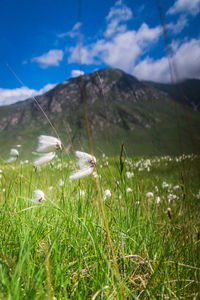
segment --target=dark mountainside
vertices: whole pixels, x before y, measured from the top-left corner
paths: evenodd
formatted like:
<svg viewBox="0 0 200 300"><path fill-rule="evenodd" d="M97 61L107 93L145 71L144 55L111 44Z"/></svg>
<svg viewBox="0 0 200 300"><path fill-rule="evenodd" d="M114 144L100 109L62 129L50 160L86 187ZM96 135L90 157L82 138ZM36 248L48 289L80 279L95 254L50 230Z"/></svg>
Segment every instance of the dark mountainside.
<svg viewBox="0 0 200 300"><path fill-rule="evenodd" d="M193 109L196 110L200 111L200 80L198 79L188 79L181 82L177 83L173 85L169 84L165 84L147 81L143 82L158 89L166 93L178 102L187 105Z"/></svg>
<svg viewBox="0 0 200 300"><path fill-rule="evenodd" d="M107 68L82 76L84 95L87 105L88 116L95 153L99 153L115 154L119 153L120 145L124 143L128 155L178 154L180 153L179 138L181 134L184 152L193 152L199 150L200 138L200 131L199 112L195 112L188 108L187 113L187 119L182 108L178 103L179 119L178 117L179 133L177 129L177 117L175 113L174 103L168 94L127 74L120 70ZM81 93L81 79L80 77L70 79L58 85L53 89L46 93L36 98L39 103L56 129L64 144L67 147L72 139L72 149L79 149L85 151L89 151L88 146L88 140ZM4 106L0 107L0 140L1 156L7 157L10 148L14 148L18 144L22 145L21 151L24 156L30 156L31 152L35 150L37 142L37 137L41 134L55 135L55 133L33 99L29 99L9 106ZM194 142L194 146L191 142L191 135Z"/></svg>

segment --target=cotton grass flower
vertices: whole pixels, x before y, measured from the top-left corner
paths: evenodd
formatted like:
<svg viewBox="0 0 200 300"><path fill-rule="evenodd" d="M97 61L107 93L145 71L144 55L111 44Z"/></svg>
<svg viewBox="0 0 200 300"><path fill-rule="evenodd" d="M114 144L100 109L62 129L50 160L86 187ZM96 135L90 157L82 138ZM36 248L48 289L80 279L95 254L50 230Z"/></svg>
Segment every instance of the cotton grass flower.
<svg viewBox="0 0 200 300"><path fill-rule="evenodd" d="M59 139L55 137L44 135L40 135L38 141L38 147L36 151L39 153L45 153L52 152L56 152L56 150L62 150L61 142L60 139Z"/></svg>
<svg viewBox="0 0 200 300"><path fill-rule="evenodd" d="M132 191L132 189L128 187L127 189L127 193L133 192Z"/></svg>
<svg viewBox="0 0 200 300"><path fill-rule="evenodd" d="M171 208L167 208L167 213L170 220L172 217L172 213Z"/></svg>
<svg viewBox="0 0 200 300"><path fill-rule="evenodd" d="M93 172L94 168L96 165L96 158L93 156L89 154L84 152L76 151L75 154L78 159L78 161L77 163L80 169L72 174L69 178L71 180L73 180L81 178L89 175Z"/></svg>
<svg viewBox="0 0 200 300"><path fill-rule="evenodd" d="M39 156L39 157L34 160L34 166L36 167L47 163L51 161L55 156L56 150L62 150L62 147L60 139L51 136L41 135L38 139L38 146L36 151Z"/></svg>
<svg viewBox="0 0 200 300"><path fill-rule="evenodd" d="M19 152L15 149L11 149L10 151L10 155L11 157L6 161L9 163L16 161L19 156Z"/></svg>
<svg viewBox="0 0 200 300"><path fill-rule="evenodd" d="M36 190L32 193L34 193L34 197L32 199L33 202L43 202L41 201L45 200L44 192L41 190Z"/></svg>
<svg viewBox="0 0 200 300"><path fill-rule="evenodd" d="M79 190L80 196L85 196L85 191L84 190L80 190L80 192Z"/></svg>
<svg viewBox="0 0 200 300"><path fill-rule="evenodd" d="M127 178L131 178L135 175L133 174L135 173L127 171L126 173L127 177Z"/></svg>
<svg viewBox="0 0 200 300"><path fill-rule="evenodd" d="M48 153L41 155L37 158L34 160L34 166L36 167L47 163L51 161L55 156L55 152L51 152L49 153Z"/></svg>
<svg viewBox="0 0 200 300"><path fill-rule="evenodd" d="M64 182L61 178L59 181L59 186L63 186L64 184Z"/></svg>
<svg viewBox="0 0 200 300"><path fill-rule="evenodd" d="M181 186L177 185L173 187L173 190L177 190L181 188L179 187Z"/></svg>
<svg viewBox="0 0 200 300"><path fill-rule="evenodd" d="M106 199L111 197L111 191L108 189L104 191L103 200L107 200Z"/></svg>
<svg viewBox="0 0 200 300"><path fill-rule="evenodd" d="M173 200L177 199L177 196L173 194L170 193L167 197L168 199L169 204L170 203L172 199Z"/></svg>
<svg viewBox="0 0 200 300"><path fill-rule="evenodd" d="M158 195L155 200L155 201L157 205L160 201L160 197Z"/></svg>
<svg viewBox="0 0 200 300"><path fill-rule="evenodd" d="M154 196L152 192L147 192L146 195L147 198L153 198L153 196Z"/></svg>

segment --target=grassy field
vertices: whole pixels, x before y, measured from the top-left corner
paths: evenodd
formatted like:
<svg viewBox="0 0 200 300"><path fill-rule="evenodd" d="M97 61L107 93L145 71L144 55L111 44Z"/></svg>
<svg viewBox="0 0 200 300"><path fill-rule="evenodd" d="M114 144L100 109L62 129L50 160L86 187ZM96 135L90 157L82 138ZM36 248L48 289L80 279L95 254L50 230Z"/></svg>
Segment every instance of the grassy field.
<svg viewBox="0 0 200 300"><path fill-rule="evenodd" d="M0 222L1 226L0 249L0 299L139 299L200 299L200 221L199 217L200 199L199 172L198 174L199 157L191 155L176 157L131 158L125 157L122 171L118 156L112 159L103 155L97 162L97 173L75 181L69 181L69 176L76 167L75 159L58 157L52 163L35 171L31 163L26 162L0 165ZM32 200L36 189L44 191L45 200L40 202Z"/></svg>

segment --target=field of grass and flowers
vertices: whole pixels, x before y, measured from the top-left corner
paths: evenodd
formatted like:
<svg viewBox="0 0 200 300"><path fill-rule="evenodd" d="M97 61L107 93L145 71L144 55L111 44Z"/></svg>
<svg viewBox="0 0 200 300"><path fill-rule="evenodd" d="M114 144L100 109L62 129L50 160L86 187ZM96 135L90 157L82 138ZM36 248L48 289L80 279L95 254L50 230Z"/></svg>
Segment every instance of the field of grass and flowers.
<svg viewBox="0 0 200 300"><path fill-rule="evenodd" d="M70 181L69 176L76 167L75 159L56 157L49 165L40 167L36 170L29 161L18 161L11 164L0 164L0 223L1 227L0 246L0 299L165 299L199 299L200 295L200 192L198 167L200 157L193 155L183 155L179 157L125 158L120 166L119 158L109 158L104 155L97 159L97 170L92 174L79 180ZM34 191L41 189L44 193L44 200L36 201Z"/></svg>

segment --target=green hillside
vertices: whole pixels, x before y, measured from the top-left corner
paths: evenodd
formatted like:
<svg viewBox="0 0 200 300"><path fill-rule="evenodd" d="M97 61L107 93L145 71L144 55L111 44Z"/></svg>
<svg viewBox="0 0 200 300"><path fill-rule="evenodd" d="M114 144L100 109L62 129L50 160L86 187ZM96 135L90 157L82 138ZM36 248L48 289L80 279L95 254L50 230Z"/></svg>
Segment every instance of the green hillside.
<svg viewBox="0 0 200 300"><path fill-rule="evenodd" d="M200 113L189 108L184 110L181 104L174 104L171 98L164 93L139 81L134 77L115 69L105 69L77 78L71 79L57 86L52 90L41 96L36 97L38 101L59 135L66 148L72 141L71 150L78 149L89 151L85 117L84 118L83 100L81 96L80 79L84 87L83 92L86 101L91 134L96 156L101 153L112 154L119 153L120 145L124 143L128 155L163 155L168 154L173 155L182 153L200 152ZM33 158L32 152L37 148L37 138L40 134L57 135L32 98L9 106L0 107L0 142L1 158L7 159L10 148L15 148L17 144L22 145L20 151L23 158ZM99 75L102 81L102 87L99 81Z"/></svg>

